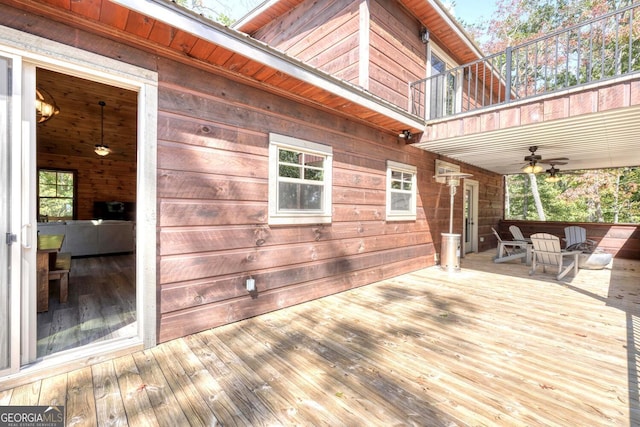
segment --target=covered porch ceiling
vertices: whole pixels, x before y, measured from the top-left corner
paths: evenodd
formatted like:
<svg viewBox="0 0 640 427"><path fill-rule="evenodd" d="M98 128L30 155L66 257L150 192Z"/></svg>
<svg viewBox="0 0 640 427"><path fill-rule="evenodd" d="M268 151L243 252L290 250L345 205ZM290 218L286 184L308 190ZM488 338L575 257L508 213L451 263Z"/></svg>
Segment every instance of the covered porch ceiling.
<svg viewBox="0 0 640 427"><path fill-rule="evenodd" d="M542 160L569 157L566 165L555 166L562 171L585 169L599 169L640 165L640 106L634 106L547 122L531 124L455 137L443 138L432 141L422 141L412 145L423 149L462 162L504 175L519 173L525 164L524 157L530 154L529 146L538 146L536 154L541 155ZM551 166L546 163L541 165L547 169Z"/></svg>

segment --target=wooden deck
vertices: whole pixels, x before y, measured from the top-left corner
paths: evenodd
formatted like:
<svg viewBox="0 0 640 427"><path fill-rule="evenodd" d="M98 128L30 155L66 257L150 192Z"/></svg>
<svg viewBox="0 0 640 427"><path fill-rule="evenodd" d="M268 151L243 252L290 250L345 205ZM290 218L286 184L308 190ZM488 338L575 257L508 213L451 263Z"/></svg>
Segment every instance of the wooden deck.
<svg viewBox="0 0 640 427"><path fill-rule="evenodd" d="M464 258L462 271L450 275L434 267L169 342L150 349L0 392L0 405L65 404L68 425L184 426L189 425L260 426L292 425L371 426L412 425L427 426L639 426L638 377L640 279L640 261L614 260L613 268L601 271L580 271L577 277L558 282L553 275L539 273L531 279L526 266L517 262L496 265L491 262L492 251Z"/></svg>

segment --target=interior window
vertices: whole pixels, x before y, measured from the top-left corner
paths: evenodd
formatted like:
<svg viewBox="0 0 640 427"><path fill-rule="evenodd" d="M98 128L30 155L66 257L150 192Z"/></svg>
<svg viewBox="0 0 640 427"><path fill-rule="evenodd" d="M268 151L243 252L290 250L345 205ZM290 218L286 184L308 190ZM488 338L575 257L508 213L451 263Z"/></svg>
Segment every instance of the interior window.
<svg viewBox="0 0 640 427"><path fill-rule="evenodd" d="M76 171L62 170L39 169L38 174L38 218L40 222L71 220L75 218Z"/></svg>

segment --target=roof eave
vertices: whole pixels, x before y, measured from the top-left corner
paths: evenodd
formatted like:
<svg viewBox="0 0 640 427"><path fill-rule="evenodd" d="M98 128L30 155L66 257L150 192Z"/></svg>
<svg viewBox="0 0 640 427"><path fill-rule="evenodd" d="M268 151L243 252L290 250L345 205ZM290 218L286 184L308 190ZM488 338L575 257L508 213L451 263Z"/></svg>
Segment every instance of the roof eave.
<svg viewBox="0 0 640 427"><path fill-rule="evenodd" d="M245 34L204 18L196 14L172 4L155 0L114 0L114 2L136 12L167 24L217 45L295 78L301 81L321 88L348 101L376 112L401 123L410 129L424 129L424 121L404 110L382 99L375 96L359 87L339 79L306 64Z"/></svg>
<svg viewBox="0 0 640 427"><path fill-rule="evenodd" d="M439 0L424 0L428 3L435 9L442 18L455 32L458 37L464 41L464 42L475 55L477 55L477 59L483 58L485 55L456 19L450 13L442 4Z"/></svg>

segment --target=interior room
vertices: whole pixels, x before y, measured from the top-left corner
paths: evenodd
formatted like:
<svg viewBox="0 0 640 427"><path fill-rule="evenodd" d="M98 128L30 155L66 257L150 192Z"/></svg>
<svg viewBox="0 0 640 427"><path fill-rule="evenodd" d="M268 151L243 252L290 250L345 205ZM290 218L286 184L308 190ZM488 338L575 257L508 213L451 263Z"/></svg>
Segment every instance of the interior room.
<svg viewBox="0 0 640 427"><path fill-rule="evenodd" d="M38 241L45 236L60 236L60 242L48 259L48 269L38 261L37 352L39 358L78 347L115 338L134 335L136 326L135 263L137 93L132 91L38 67L36 75L36 141Z"/></svg>

